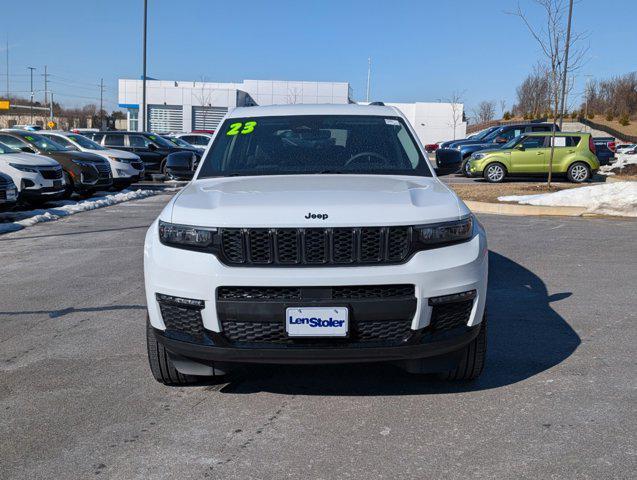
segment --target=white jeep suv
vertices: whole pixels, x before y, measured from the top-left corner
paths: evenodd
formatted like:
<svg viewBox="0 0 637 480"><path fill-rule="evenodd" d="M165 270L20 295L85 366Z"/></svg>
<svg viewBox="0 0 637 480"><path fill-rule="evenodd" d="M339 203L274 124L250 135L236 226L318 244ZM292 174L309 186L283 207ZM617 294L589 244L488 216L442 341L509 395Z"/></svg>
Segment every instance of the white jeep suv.
<svg viewBox="0 0 637 480"><path fill-rule="evenodd" d="M303 364L391 361L414 373L439 373L446 379L471 380L482 372L486 349L485 301L487 285L488 256L485 232L462 201L435 176L426 155L411 126L397 109L384 106L334 105L293 105L237 108L225 118L204 155L192 181L170 201L147 232L144 251L144 267L148 314L147 337L150 368L156 380L171 385L187 384L203 376L222 375L240 363Z"/></svg>

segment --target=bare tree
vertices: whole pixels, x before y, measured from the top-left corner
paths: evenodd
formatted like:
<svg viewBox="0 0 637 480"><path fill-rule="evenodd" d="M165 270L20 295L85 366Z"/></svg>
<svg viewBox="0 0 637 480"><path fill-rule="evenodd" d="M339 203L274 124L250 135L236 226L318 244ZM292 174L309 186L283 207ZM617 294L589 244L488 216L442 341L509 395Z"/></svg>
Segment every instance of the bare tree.
<svg viewBox="0 0 637 480"><path fill-rule="evenodd" d="M533 0L543 11L544 25L540 26L533 25L518 3L516 11L509 13L518 17L523 21L529 32L540 48L545 59L548 82L548 91L549 104L553 123L550 153L548 165L548 187L551 187L553 160L554 156L554 140L560 107L560 101L563 84L571 73L581 67L582 61L587 49L578 47L578 43L584 38L582 33L572 33L569 38L565 19L568 9L568 2L564 0ZM567 67L565 62L570 46L571 51Z"/></svg>
<svg viewBox="0 0 637 480"><path fill-rule="evenodd" d="M206 88L206 79L204 75L200 77L201 88L195 94L193 89L193 95L200 105L202 109L203 129L206 129L208 125L208 116L210 112L210 108L212 100L213 89Z"/></svg>
<svg viewBox="0 0 637 480"><path fill-rule="evenodd" d="M500 116L503 117L506 109L506 104L507 104L506 100L502 99L499 103L500 109Z"/></svg>
<svg viewBox="0 0 637 480"><path fill-rule="evenodd" d="M465 92L456 90L452 92L450 97L444 100L451 105L450 106L452 113L452 120L447 124L453 128L453 139L456 140L456 133L457 127L463 120L464 112L463 97Z"/></svg>
<svg viewBox="0 0 637 480"><path fill-rule="evenodd" d="M293 88L288 88L288 93L286 97L286 103L289 104L295 104L299 103L299 97L303 96L302 95L302 92L300 88L295 87Z"/></svg>
<svg viewBox="0 0 637 480"><path fill-rule="evenodd" d="M477 123L485 123L490 121L495 118L496 106L496 101L481 101L473 112L476 122Z"/></svg>

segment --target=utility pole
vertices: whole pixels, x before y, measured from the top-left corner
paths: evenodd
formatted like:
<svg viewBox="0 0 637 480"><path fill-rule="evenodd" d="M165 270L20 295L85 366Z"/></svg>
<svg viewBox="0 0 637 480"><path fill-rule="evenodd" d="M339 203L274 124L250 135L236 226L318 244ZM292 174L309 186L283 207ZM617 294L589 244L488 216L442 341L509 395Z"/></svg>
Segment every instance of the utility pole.
<svg viewBox="0 0 637 480"><path fill-rule="evenodd" d="M142 110L143 114L142 123L142 131L146 131L146 116L147 118L146 109L146 88L147 66L147 0L144 0L144 7L143 30L143 73L142 80L143 84L142 89Z"/></svg>
<svg viewBox="0 0 637 480"><path fill-rule="evenodd" d="M44 81L44 105L45 107L48 103L48 78L47 67L45 64L44 69L44 75L43 73Z"/></svg>
<svg viewBox="0 0 637 480"><path fill-rule="evenodd" d="M104 131L103 111L103 90L104 92L103 78L101 78L100 85L100 129Z"/></svg>
<svg viewBox="0 0 637 480"><path fill-rule="evenodd" d="M53 92L50 92L50 105L49 103L50 122L52 122L54 121L53 110Z"/></svg>
<svg viewBox="0 0 637 480"><path fill-rule="evenodd" d="M28 67L26 68L30 70L30 93L31 91L30 98L30 123L33 124L33 104L34 98L33 77L33 71L37 69L34 67Z"/></svg>
<svg viewBox="0 0 637 480"><path fill-rule="evenodd" d="M371 57L368 57L368 67L367 78L366 97L366 102L369 102L370 98L370 90L371 70Z"/></svg>
<svg viewBox="0 0 637 480"><path fill-rule="evenodd" d="M571 31L572 16L573 6L573 0L569 0L569 12L567 26L567 33L565 49L564 68L563 72L562 85L561 105L560 112L560 118L559 123L560 129L562 128L565 105L566 90L568 70L568 60L570 43Z"/></svg>

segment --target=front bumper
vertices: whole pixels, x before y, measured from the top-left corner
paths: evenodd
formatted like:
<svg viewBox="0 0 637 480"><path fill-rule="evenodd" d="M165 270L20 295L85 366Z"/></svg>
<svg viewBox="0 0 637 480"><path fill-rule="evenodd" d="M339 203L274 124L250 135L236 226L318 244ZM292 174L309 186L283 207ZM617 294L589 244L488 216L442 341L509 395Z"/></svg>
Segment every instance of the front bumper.
<svg viewBox="0 0 637 480"><path fill-rule="evenodd" d="M422 330L418 332L419 339L418 343L384 347L321 347L273 348L253 347L249 348L231 347L215 344L213 339L209 344L197 344L171 338L160 330L154 329L156 340L163 344L171 354L201 363L217 362L226 363L300 364L324 364L386 362L397 362L445 356L459 351L474 339L479 334L480 324L448 333L439 339ZM209 337L215 338L215 333Z"/></svg>
<svg viewBox="0 0 637 480"><path fill-rule="evenodd" d="M55 187L44 187L40 188L29 188L21 190L19 194L19 200L46 200L50 201L59 199L63 197L65 192L65 188Z"/></svg>
<svg viewBox="0 0 637 480"><path fill-rule="evenodd" d="M137 181L144 173L144 167L142 161L128 163L111 160L109 160L114 184L121 183L127 181Z"/></svg>
<svg viewBox="0 0 637 480"><path fill-rule="evenodd" d="M469 242L418 252L404 264L383 266L275 268L227 267L211 254L173 248L159 243L156 221L147 232L144 253L145 288L150 323L170 351L189 358L247 362L301 362L348 361L397 360L409 358L421 358L460 348L474 337L466 333L481 322L485 305L487 284L488 256L486 236L477 221L475 235ZM325 287L326 286L414 285L414 307L407 318L412 335L407 343L391 347L374 346L354 347L350 345L316 348L309 346L294 348L240 348L223 343L224 334L219 303L216 294L218 288L226 286L241 287ZM170 296L202 300L204 305L201 311L201 320L207 339L202 345L161 334L166 330L156 293ZM420 341L432 322L433 307L429 303L430 298L475 290L476 294L466 321L456 339ZM339 306L341 302L332 301L332 306ZM238 318L249 314L239 311ZM282 305L281 322L285 311Z"/></svg>

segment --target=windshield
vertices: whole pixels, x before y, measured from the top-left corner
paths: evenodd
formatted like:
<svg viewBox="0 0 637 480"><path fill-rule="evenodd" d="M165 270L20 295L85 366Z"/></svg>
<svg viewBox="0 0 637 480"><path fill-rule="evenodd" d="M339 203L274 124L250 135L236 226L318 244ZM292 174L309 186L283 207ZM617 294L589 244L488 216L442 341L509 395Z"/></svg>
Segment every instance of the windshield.
<svg viewBox="0 0 637 480"><path fill-rule="evenodd" d="M33 145L39 150L47 152L67 151L66 148L56 143L52 140L41 135L32 133L27 134L21 134L20 136L25 140Z"/></svg>
<svg viewBox="0 0 637 480"><path fill-rule="evenodd" d="M15 149L2 143L0 143L0 154L6 154L17 153L21 151L17 149Z"/></svg>
<svg viewBox="0 0 637 480"><path fill-rule="evenodd" d="M496 130L500 128L496 126L495 127L491 127L481 131L477 133L472 136L471 137L472 140L481 140L485 138L491 133Z"/></svg>
<svg viewBox="0 0 637 480"><path fill-rule="evenodd" d="M313 115L246 118L232 118L225 121L203 162L198 178L204 178L220 176L342 173L359 174L385 174L431 176L431 172L425 159L402 119L377 116Z"/></svg>
<svg viewBox="0 0 637 480"><path fill-rule="evenodd" d="M167 137L166 139L171 142L178 146L183 147L192 148L192 145L185 141L177 137Z"/></svg>
<svg viewBox="0 0 637 480"><path fill-rule="evenodd" d="M67 134L66 137L70 140L81 146L82 148L98 150L106 150L106 148L102 146L82 135L76 134Z"/></svg>
<svg viewBox="0 0 637 480"><path fill-rule="evenodd" d="M523 135L518 135L499 147L499 148L504 149L512 149L523 137Z"/></svg>
<svg viewBox="0 0 637 480"><path fill-rule="evenodd" d="M165 148L174 148L174 144L157 135L147 135L148 140L149 139L155 143L159 146Z"/></svg>

